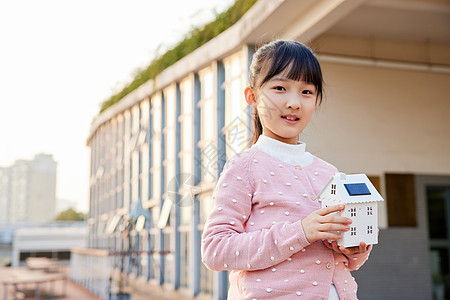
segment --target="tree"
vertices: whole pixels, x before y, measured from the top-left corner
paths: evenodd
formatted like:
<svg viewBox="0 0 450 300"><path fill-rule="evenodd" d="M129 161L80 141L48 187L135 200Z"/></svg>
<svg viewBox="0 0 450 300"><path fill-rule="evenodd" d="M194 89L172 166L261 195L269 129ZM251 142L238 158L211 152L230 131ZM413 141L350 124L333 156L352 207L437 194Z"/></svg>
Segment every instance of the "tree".
<svg viewBox="0 0 450 300"><path fill-rule="evenodd" d="M55 218L56 221L84 221L85 217L83 213L75 211L73 208L70 208L66 210L59 213Z"/></svg>

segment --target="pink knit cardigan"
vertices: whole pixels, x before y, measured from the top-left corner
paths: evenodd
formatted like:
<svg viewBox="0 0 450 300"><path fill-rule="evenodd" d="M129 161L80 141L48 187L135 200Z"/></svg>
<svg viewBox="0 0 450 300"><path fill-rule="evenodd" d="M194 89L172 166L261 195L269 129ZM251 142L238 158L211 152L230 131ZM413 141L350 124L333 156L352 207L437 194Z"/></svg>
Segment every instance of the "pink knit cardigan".
<svg viewBox="0 0 450 300"><path fill-rule="evenodd" d="M206 223L202 239L202 260L210 270L230 270L228 299L328 299L331 282L335 285L341 300L356 299L357 284L349 271L357 269L367 260L370 250L365 253L348 256L336 253L323 245L321 240L310 244L306 238L300 221L312 212L320 208L320 203L316 197L327 182L338 171L335 167L314 156L313 163L303 168L288 164L256 148L252 148L235 156L227 162L219 179L213 195L214 205Z"/></svg>

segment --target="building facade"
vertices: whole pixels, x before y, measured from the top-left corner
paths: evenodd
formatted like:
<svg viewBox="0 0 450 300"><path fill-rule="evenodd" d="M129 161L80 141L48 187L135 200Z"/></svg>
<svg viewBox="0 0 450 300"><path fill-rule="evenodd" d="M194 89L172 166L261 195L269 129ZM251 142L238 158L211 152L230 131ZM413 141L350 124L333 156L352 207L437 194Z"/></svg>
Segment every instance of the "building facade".
<svg viewBox="0 0 450 300"><path fill-rule="evenodd" d="M227 159L247 148L252 129L251 113L243 98L250 61L256 45L274 38L294 39L307 44L317 53L325 77L326 95L324 103L300 137L307 145L307 150L333 164L345 173L366 173L386 200L379 208L380 237L369 260L361 270L353 273L359 284L359 297L363 299L437 299L448 288L444 279L449 277L449 222L445 212L450 206L450 120L447 116L450 110L450 4L444 1L381 0L372 1L260 0L231 28L165 70L153 81L149 81L95 118L87 143L91 150L89 228L88 248L107 250L111 269L127 276L128 291L136 295L158 293L168 296L181 294L191 298L227 299L227 272L211 272L200 261L200 238L204 223L212 205L212 191ZM84 282L76 273L74 278Z"/></svg>
<svg viewBox="0 0 450 300"><path fill-rule="evenodd" d="M63 264L70 264L70 250L73 248L82 248L86 247L86 242L87 232L83 222L61 222L55 223L51 226L43 227L20 228L15 231L12 246L12 266L15 267L26 265L26 259L30 257L46 257L56 259Z"/></svg>
<svg viewBox="0 0 450 300"><path fill-rule="evenodd" d="M51 155L47 154L36 154L32 160L17 160L9 167L0 169L0 206L3 210L0 214L0 224L7 226L28 223L41 223L51 221L55 216L56 194L56 168L57 164Z"/></svg>

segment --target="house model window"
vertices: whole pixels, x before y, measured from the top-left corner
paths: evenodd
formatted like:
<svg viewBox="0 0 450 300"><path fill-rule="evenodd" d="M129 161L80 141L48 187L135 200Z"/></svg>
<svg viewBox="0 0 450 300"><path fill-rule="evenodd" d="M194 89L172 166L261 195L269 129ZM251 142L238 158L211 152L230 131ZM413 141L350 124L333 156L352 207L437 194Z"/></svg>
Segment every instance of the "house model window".
<svg viewBox="0 0 450 300"><path fill-rule="evenodd" d="M336 173L325 186L319 194L319 198L322 203L322 207L330 206L342 203L345 204L345 210L335 213L337 214L352 219L352 224L350 231L340 232L342 237L337 241L339 246L348 247L358 246L362 242L369 244L378 244L378 235L374 233L378 227L377 202L384 201L383 199L365 174L352 174Z"/></svg>

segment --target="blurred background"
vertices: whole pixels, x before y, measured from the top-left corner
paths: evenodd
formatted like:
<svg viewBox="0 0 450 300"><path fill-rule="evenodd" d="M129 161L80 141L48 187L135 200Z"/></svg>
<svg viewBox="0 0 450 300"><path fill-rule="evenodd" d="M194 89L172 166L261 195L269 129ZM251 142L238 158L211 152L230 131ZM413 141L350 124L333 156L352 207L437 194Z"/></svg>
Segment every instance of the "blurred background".
<svg viewBox="0 0 450 300"><path fill-rule="evenodd" d="M252 129L251 112L243 100L252 55L260 44L279 38L297 40L311 47L320 61L325 79L325 99L309 126L300 136L308 151L333 164L345 173L366 173L385 199L378 207L379 242L364 267L355 272L361 299L450 299L449 221L450 201L450 2L446 0L294 0L164 1L160 3L145 1L120 2L116 1L0 1L0 129L0 259L2 274L16 271L17 282L0 278L8 295L33 271L46 272L32 275L37 288L22 293L26 296L40 292L39 278L68 279L72 287L83 287L91 296L103 299L226 299L228 272L213 272L204 267L200 258L200 237L206 217L212 206L212 191L226 160L247 148ZM47 271L63 273L63 277L45 277Z"/></svg>

